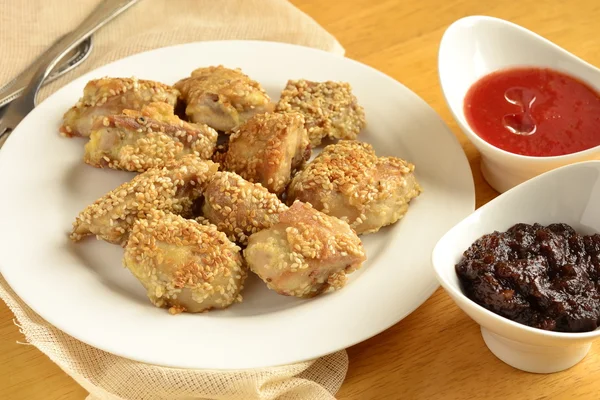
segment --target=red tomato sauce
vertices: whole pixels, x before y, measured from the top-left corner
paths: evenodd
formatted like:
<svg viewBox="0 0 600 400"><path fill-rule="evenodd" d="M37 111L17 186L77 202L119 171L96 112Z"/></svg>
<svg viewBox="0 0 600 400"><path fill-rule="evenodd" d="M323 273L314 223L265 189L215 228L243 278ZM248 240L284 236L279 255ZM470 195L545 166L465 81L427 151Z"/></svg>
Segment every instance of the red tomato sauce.
<svg viewBox="0 0 600 400"><path fill-rule="evenodd" d="M551 69L535 68L514 68L495 72L483 77L470 88L465 98L464 110L467 121L476 134L489 143L508 152L530 156L556 156L574 153L600 145L600 94L583 82L566 74Z"/></svg>

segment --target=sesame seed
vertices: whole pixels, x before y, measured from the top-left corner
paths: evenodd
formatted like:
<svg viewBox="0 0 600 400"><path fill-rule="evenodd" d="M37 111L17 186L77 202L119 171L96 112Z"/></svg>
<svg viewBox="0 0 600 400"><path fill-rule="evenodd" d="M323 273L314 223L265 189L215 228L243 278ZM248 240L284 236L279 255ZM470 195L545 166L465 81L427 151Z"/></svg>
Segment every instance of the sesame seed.
<svg viewBox="0 0 600 400"><path fill-rule="evenodd" d="M108 166L110 168L136 172L143 172L151 168L162 167L168 162L193 153L204 159L210 159L215 148L218 135L213 129L203 125L185 123L185 129L191 139L184 143L174 134L179 128L180 119L174 113L173 107L166 103L157 102L148 104L140 110L123 110L122 114L105 117L103 126L98 129L93 129L88 143L85 147L84 162L96 167ZM150 124L161 128L156 130L146 129ZM112 144L106 147L106 143Z"/></svg>
<svg viewBox="0 0 600 400"><path fill-rule="evenodd" d="M191 214L193 203L202 193L206 184L212 175L216 172L217 164L191 156L186 156L168 163L165 167L151 169L134 177L131 181L125 183L102 197L84 209L77 217L74 223L71 238L77 241L88 235L96 235L109 242L123 245L127 240L134 218L143 217L152 210L160 210L169 211L186 216ZM192 187L191 180L200 183ZM108 222L113 219L113 226Z"/></svg>
<svg viewBox="0 0 600 400"><path fill-rule="evenodd" d="M253 115L267 111L271 106L269 97L259 83L251 79L238 69L230 69L219 65L195 69L189 77L181 80L174 85L181 93L182 99L186 102L187 106L185 111L190 120L197 123L202 123L222 131L230 131L244 122ZM206 104L212 104L218 112L210 110L206 112Z"/></svg>
<svg viewBox="0 0 600 400"><path fill-rule="evenodd" d="M235 172L250 182L259 183L273 193L281 194L291 179L292 174L303 166L310 156L310 146L302 115L295 113L284 114L267 112L267 113L255 115L242 125L238 127L231 135L224 161L224 168L229 171Z"/></svg>
<svg viewBox="0 0 600 400"><path fill-rule="evenodd" d="M347 222L359 235L375 232L384 226L397 222L407 211L409 202L423 192L414 175L414 165L404 160L393 157L378 157L370 144L352 140L342 140L337 143L326 146L318 156L294 177L287 190L287 201L289 205L297 200L317 205L319 210L327 214L335 216Z"/></svg>
<svg viewBox="0 0 600 400"><path fill-rule="evenodd" d="M324 82L316 82L303 80L289 80L281 94L280 99L276 106L276 112L300 112L304 117L311 143L313 147L320 145L322 140L326 137L340 139L355 139L359 133L366 125L364 109L358 103L357 99L352 93L352 89L349 83L328 81Z"/></svg>
<svg viewBox="0 0 600 400"><path fill-rule="evenodd" d="M278 214L288 208L275 196L263 187L245 180L237 174L230 172L217 172L207 185L204 194L204 202L202 210L204 216L230 237L234 237L239 244L245 245L249 237L253 232L268 228L278 221Z"/></svg>
<svg viewBox="0 0 600 400"><path fill-rule="evenodd" d="M314 208L310 204L297 201L288 209L279 214L279 222L271 227L251 235L244 253L246 261L250 269L266 282L269 288L281 294L300 297L312 297L324 292L331 288L340 289L345 281L345 274L360 268L366 257L361 241L348 224L336 218L322 213ZM270 264L265 264L263 260L275 260Z"/></svg>
<svg viewBox="0 0 600 400"><path fill-rule="evenodd" d="M81 99L69 110L65 113L60 130L70 136L90 136L94 124L90 122L96 117L107 117L118 114L125 108L139 110L145 105L151 102L164 102L174 107L179 93L176 89L158 82L125 78L110 78L109 77L89 81L86 85ZM137 84L137 90L129 91L135 81ZM100 119L104 125L104 120Z"/></svg>

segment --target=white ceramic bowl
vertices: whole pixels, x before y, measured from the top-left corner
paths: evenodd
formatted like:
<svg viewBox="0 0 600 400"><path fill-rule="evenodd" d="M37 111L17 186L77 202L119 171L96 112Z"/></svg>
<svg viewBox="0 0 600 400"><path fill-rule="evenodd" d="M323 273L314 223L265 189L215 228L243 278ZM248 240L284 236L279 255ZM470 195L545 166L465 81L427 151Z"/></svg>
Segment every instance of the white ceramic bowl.
<svg viewBox="0 0 600 400"><path fill-rule="evenodd" d="M464 252L472 243L483 235L495 231L504 231L517 223L535 223L546 224L562 222L570 225L580 233L587 234L600 232L600 161L588 161L559 168L536 177L503 194L479 209L447 232L436 245L432 254L434 269L439 282L460 308L481 326L482 335L488 348L500 359L513 367L526 371L540 373L550 373L567 369L582 360L589 350L593 339L600 337L600 330L582 333L566 333L546 331L514 322L489 311L468 298L462 291L455 269Z"/></svg>
<svg viewBox="0 0 600 400"><path fill-rule="evenodd" d="M576 162L600 158L600 146L587 150L563 156L545 157L533 157L519 155L502 150L481 139L471 128L466 120L463 110L465 96L469 88L483 76L495 71L516 66L533 66L550 68L567 73L582 80L598 90L600 89L600 70L578 58L565 50L531 31L509 22L495 18L480 16L472 16L458 20L447 29L442 38L439 51L438 62L439 77L443 93L451 112L461 128L482 155L481 169L485 179L496 191L503 192L539 174L561 166Z"/></svg>

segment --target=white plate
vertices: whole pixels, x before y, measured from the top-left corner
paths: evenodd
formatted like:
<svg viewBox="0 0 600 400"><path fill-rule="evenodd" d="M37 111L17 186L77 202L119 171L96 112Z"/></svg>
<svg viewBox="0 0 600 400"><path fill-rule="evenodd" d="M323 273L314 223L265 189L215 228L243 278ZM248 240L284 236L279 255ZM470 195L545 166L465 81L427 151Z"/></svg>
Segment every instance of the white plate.
<svg viewBox="0 0 600 400"><path fill-rule="evenodd" d="M30 307L55 326L74 337L97 348L138 361L167 366L190 368L239 369L272 366L312 359L361 342L395 324L423 303L438 288L429 257L435 244L446 231L474 210L474 187L468 162L456 138L432 109L414 93L386 75L354 61L312 49L277 43L229 41L195 43L160 49L129 57L94 71L67 85L38 106L19 126L0 152L0 270L10 285ZM378 154L402 157L416 164L416 176L425 189L401 222L363 238L369 259L360 271L354 273L344 290L310 300L283 297L271 292L255 277L249 280L243 293L245 301L224 311L173 316L151 305L141 286L121 264L122 248L92 239L73 245L67 236L75 216L88 204L131 177L128 173L93 168L82 163L84 140L61 138L57 132L64 112L78 100L87 81L104 76L136 77L171 83L189 74L194 68L217 64L239 68L261 83L275 100L289 78L349 81L367 114L368 128L359 138L373 144Z"/></svg>

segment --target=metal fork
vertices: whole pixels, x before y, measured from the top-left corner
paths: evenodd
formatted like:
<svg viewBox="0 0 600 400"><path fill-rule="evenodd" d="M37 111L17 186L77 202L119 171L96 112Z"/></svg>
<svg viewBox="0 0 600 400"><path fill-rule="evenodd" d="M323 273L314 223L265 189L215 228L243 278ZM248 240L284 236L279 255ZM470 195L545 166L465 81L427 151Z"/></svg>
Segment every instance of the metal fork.
<svg viewBox="0 0 600 400"><path fill-rule="evenodd" d="M52 45L41 57L40 67L36 71L32 79L19 98L13 101L6 109L0 120L0 149L3 146L8 136L35 106L35 99L42 84L57 64L64 56L97 30L131 6L140 0L106 0L101 3L77 28Z"/></svg>
<svg viewBox="0 0 600 400"><path fill-rule="evenodd" d="M0 111L6 105L10 103L14 100L19 97L31 79L37 68L41 65L39 59L37 59L17 76L0 88ZM90 35L78 46L61 60L60 64L52 72L44 82L44 85L49 83L78 66L88 57L93 47L92 37Z"/></svg>

